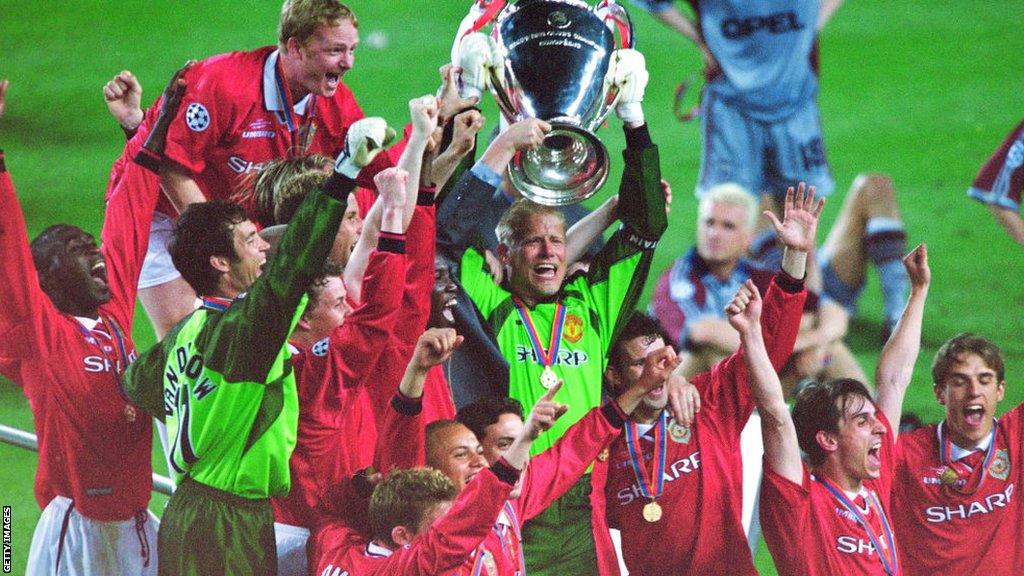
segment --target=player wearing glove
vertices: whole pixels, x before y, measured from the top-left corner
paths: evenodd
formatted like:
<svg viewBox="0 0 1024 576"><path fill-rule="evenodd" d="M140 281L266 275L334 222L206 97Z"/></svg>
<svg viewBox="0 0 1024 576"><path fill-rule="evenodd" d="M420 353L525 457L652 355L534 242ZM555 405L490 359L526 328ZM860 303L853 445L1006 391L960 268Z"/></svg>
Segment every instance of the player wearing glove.
<svg viewBox="0 0 1024 576"><path fill-rule="evenodd" d="M343 172L335 171L318 192L309 195L289 224L273 259L262 276L268 246L240 206L221 201L193 204L179 217L169 248L176 266L203 301L203 306L177 325L159 346L145 353L126 375L126 392L142 407L165 420L172 440L170 458L179 486L167 505L159 538L161 574L276 574L276 551L270 498L290 491L289 458L295 445L298 410L295 376L288 362L287 338L305 308L305 291L324 263L346 208L346 200L357 183ZM386 138L386 127L376 121L350 135L337 166L346 171L370 161Z"/></svg>
<svg viewBox="0 0 1024 576"><path fill-rule="evenodd" d="M493 38L480 32L474 32L462 39L454 63L462 69L461 76L460 93L464 98L479 97L484 90L491 88L493 78L501 82L503 61L498 47Z"/></svg>
<svg viewBox="0 0 1024 576"><path fill-rule="evenodd" d="M642 103L649 76L643 54L633 49L618 49L613 52L605 79L605 84L608 89L617 89L617 102L615 108L616 115L622 120L627 127L636 127L644 124L644 115L642 107Z"/></svg>

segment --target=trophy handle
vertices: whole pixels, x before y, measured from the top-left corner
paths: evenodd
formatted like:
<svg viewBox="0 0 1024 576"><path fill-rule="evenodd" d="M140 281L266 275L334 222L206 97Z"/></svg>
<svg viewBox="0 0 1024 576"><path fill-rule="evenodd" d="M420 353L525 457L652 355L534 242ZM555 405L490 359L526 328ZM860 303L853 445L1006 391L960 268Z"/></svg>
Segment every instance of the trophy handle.
<svg viewBox="0 0 1024 576"><path fill-rule="evenodd" d="M633 23L627 11L614 0L603 0L593 7L594 14L603 20L613 33L618 32L619 48L635 48L635 37ZM588 124L587 128L594 132L605 120L619 100L619 91L617 87L605 84L599 100L602 104L598 112Z"/></svg>

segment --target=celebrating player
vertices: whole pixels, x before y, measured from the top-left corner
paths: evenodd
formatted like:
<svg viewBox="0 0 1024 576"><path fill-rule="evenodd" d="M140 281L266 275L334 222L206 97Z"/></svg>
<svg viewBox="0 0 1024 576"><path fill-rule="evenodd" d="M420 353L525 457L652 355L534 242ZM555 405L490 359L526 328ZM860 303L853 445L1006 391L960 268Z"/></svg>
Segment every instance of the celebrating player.
<svg viewBox="0 0 1024 576"><path fill-rule="evenodd" d="M900 420L902 392L909 382L920 344L921 325L929 278L923 245L904 258L913 287L906 309L881 354L876 373L878 402L873 401L863 383L848 379L810 385L798 394L790 417L777 376L767 361L759 319L760 298L755 288L750 287L746 311L731 310L731 323L740 333L747 356L751 388L762 419L766 470L761 493L761 518L765 539L781 574L867 574L892 576L901 573L902 562L895 538L889 502L893 476L894 434L889 422ZM807 453L810 470L801 462L800 451Z"/></svg>
<svg viewBox="0 0 1024 576"><path fill-rule="evenodd" d="M624 123L626 144L624 173L619 193L618 212L623 225L595 258L588 273L566 277L566 235L564 215L557 209L518 199L504 214L498 226L499 252L504 279L501 287L487 274L483 250L443 242L448 257L459 264L459 280L483 318L487 319L500 350L510 365L509 396L531 406L559 379L568 382L562 392L570 413L534 443L536 452L547 448L570 426L601 401L600 383L608 347L633 306L645 281L657 242L667 225L657 149L650 140L641 105L647 74L641 53L623 49L616 53L615 79L624 96L615 109ZM558 506L552 506L527 528L526 540L538 543L532 550L551 552L544 558L527 551L529 570L596 574L597 562L591 529L590 477L586 475Z"/></svg>
<svg viewBox="0 0 1024 576"><path fill-rule="evenodd" d="M691 381L700 398L697 416L682 420L668 411L669 391L656 389L648 395L627 423L625 436L611 447L606 495L609 526L621 530L624 561L632 574L756 574L741 518L743 473L740 458L740 435L755 407L745 383L742 348ZM801 186L796 196L790 188L783 221L775 226L786 245L782 271L768 287L765 317L766 331L771 335L767 351L774 371L787 361L798 333L806 292L803 287L807 254L814 246L817 224L823 204ZM655 322L639 313L632 318L612 350L606 375L614 390L629 385L639 376L639 365L650 352L665 345ZM654 548L662 551L655 556L648 552ZM695 509L692 505L698 498L701 504ZM742 294L731 301L736 304Z"/></svg>
<svg viewBox="0 0 1024 576"><path fill-rule="evenodd" d="M3 255L4 281L0 283L0 296L5 303L0 312L0 367L8 378L22 386L31 403L40 452L35 484L36 499L43 511L29 551L28 574L157 574L157 558L154 550L158 521L147 509L151 488L151 420L125 400L120 385L127 367L137 356L131 335L137 281L148 239L147 232L158 194L157 173L168 125L177 111L183 91L182 69L175 74L166 91L160 114L144 145L137 137L126 146L124 177L109 191L100 247L91 234L71 225L50 226L28 245L24 219L0 152L0 230L0 251ZM2 111L7 82L0 83L0 107Z"/></svg>
<svg viewBox="0 0 1024 576"><path fill-rule="evenodd" d="M364 115L341 78L354 66L354 54L359 42L358 21L349 7L335 0L285 0L278 26L278 44L247 52L236 52L210 57L198 63L185 78L188 82L187 106L171 126L161 180L168 197L160 202L151 230L152 247L140 280L139 296L160 338L179 320L193 310L195 295L175 268L165 248L172 226L172 218L189 204L210 199L229 200L238 189L244 177L272 159L317 152L336 156L350 126ZM153 114L151 108L138 130L145 132ZM123 127L131 127L131 118L119 119ZM105 94L109 100L118 95Z"/></svg>
<svg viewBox="0 0 1024 576"><path fill-rule="evenodd" d="M194 204L179 218L169 247L176 266L203 300L203 306L187 318L158 346L145 353L126 375L128 393L150 412L164 416L172 443L170 458L178 484L165 513L159 539L161 570L168 574L233 574L276 573L273 515L268 497L286 494L290 487L288 460L294 446L298 412L295 377L288 360L287 338L302 311L305 290L324 264L360 169L371 161L385 136L383 123L368 119L350 129L345 147L322 191L308 197L286 231L275 256L262 276L267 246L240 206L221 201ZM220 545L201 545L197 542L216 542Z"/></svg>
<svg viewBox="0 0 1024 576"><path fill-rule="evenodd" d="M1019 500L1014 492L1024 479L1019 466L1012 465L1021 458L1021 405L1016 406L997 420L994 413L1005 392L1004 365L1001 351L995 344L972 334L961 334L945 342L936 354L932 368L935 396L945 409L945 418L941 423L900 435L893 499L894 526L902 543L902 565L907 575L929 575L941 572L998 576L1020 574L1024 566L1024 559L1018 546L1013 545L1022 530Z"/></svg>

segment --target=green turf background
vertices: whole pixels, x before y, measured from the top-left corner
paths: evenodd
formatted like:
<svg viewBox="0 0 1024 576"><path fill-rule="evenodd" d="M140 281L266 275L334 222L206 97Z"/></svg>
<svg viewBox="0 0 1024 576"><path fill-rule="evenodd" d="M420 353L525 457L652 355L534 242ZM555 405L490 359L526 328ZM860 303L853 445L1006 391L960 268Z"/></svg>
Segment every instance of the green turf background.
<svg viewBox="0 0 1024 576"><path fill-rule="evenodd" d="M822 34L821 108L828 150L838 190L824 212L826 225L834 219L847 186L858 171L882 171L894 177L912 243L928 242L934 280L925 318L924 345L906 407L933 421L942 416L931 395L928 374L931 356L943 340L964 329L979 332L1001 344L1007 357L1008 389L1003 409L1024 399L1017 377L1024 371L1024 347L1018 337L1024 330L1024 252L1007 237L982 207L963 194L979 166L1020 118L1024 105L1024 0L943 2L862 0L847 2ZM235 49L248 49L274 42L279 2L176 1L72 2L0 0L0 76L11 79L7 113L0 121L0 139L33 236L50 223L71 222L98 234L102 216L102 200L110 163L119 153L123 138L102 104L101 86L122 68L134 71L144 84L144 103L152 102L173 70L185 60ZM367 114L384 116L395 125L405 123L407 99L435 90L437 67L447 59L453 32L469 1L353 0L363 40L354 69L346 78ZM651 77L644 106L653 136L661 149L663 173L676 190L670 228L658 251L654 268L658 273L689 246L694 234L695 204L691 193L699 161L698 124L678 124L671 116L672 93L680 81L699 72L697 50L628 4L637 25L640 49L646 54ZM23 572L32 530L40 513L32 495L35 455L0 445L0 504L13 506L13 573ZM866 369L871 371L878 356L881 301L873 272L849 341ZM31 429L29 406L17 387L0 383L0 422ZM140 310L135 326L136 343L143 349L153 342L152 333ZM601 133L612 150L622 149L621 132L615 119ZM757 561L764 574L775 573L763 546ZM498 115L488 96L484 107L491 124ZM613 180L622 162L614 153ZM165 499L154 497L153 509L159 510ZM613 183L593 203L605 198Z"/></svg>

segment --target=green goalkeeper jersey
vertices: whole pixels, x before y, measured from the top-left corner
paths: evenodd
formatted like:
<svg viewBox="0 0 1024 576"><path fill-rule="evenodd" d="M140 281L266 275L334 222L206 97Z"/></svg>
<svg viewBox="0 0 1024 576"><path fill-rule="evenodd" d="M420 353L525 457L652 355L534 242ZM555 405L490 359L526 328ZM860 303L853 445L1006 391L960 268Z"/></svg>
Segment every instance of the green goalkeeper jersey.
<svg viewBox="0 0 1024 576"><path fill-rule="evenodd" d="M534 455L548 448L573 424L602 401L602 383L609 347L636 304L648 275L657 239L665 229L665 205L660 183L657 149L653 146L640 150L625 150L626 168L620 188L620 216L624 224L609 240L595 258L586 274L578 273L566 279L557 301L538 304L527 312L547 352L559 301L564 307L564 319L558 353L552 369L564 383L555 400L568 405L568 412L534 442L531 449ZM540 383L544 367L510 292L494 283L481 252L471 247L462 254L459 270L460 282L485 322L491 327L499 348L509 363L509 396L519 400L528 411L547 390Z"/></svg>
<svg viewBox="0 0 1024 576"><path fill-rule="evenodd" d="M286 340L306 304L305 290L322 268L346 205L318 191L308 198L292 220L270 265L246 294L232 301L204 297L204 305L176 326L162 343L143 354L126 374L125 390L137 404L166 421L172 467L179 483L187 476L200 483L253 500L286 494L290 490L289 459L296 443L298 412L296 385Z"/></svg>

